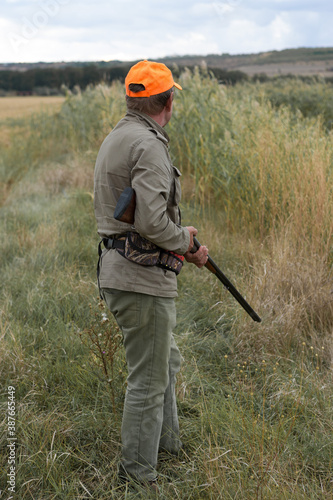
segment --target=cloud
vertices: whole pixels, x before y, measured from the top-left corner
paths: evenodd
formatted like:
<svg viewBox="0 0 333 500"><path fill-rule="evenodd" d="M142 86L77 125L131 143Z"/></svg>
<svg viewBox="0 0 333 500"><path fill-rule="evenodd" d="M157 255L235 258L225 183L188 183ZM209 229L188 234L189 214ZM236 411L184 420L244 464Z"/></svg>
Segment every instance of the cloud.
<svg viewBox="0 0 333 500"><path fill-rule="evenodd" d="M333 4L330 0L260 0L180 1L170 0L166 3L147 0L139 5L133 0L101 0L97 4L87 0L6 0L2 5L0 24L0 62L32 61L87 60L115 59L130 60L145 58L157 58L172 54L202 54L228 52L232 54L255 52L301 46L328 46L332 44L331 32Z"/></svg>

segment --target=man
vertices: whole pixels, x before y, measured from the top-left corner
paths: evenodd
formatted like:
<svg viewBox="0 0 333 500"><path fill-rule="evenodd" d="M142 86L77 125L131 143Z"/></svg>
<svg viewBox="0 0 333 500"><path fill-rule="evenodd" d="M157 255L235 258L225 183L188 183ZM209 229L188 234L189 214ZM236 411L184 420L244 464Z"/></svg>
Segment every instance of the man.
<svg viewBox="0 0 333 500"><path fill-rule="evenodd" d="M128 370L127 388L122 423L122 459L119 469L119 477L150 484L155 489L157 456L160 448L176 455L181 446L175 396L175 377L180 368L181 357L172 334L176 319L174 299L177 295L177 279L175 271L156 265L147 266L124 257L125 236L129 231L140 239L148 240L162 249L173 252L169 257L176 258L175 253L200 268L207 262L208 249L203 245L196 253L190 253L197 230L193 226L181 227L179 205L181 193L179 180L180 172L172 163L168 151L169 138L163 127L169 122L173 109L174 87L181 89L173 80L172 72L163 64L145 60L138 63L131 68L125 80L126 91L127 113L105 139L97 157L95 171L94 203L98 232L106 245L101 256L99 270L99 283L102 296L122 330ZM135 220L134 225L116 220L113 216L115 207L121 193L128 185L134 189L136 196Z"/></svg>

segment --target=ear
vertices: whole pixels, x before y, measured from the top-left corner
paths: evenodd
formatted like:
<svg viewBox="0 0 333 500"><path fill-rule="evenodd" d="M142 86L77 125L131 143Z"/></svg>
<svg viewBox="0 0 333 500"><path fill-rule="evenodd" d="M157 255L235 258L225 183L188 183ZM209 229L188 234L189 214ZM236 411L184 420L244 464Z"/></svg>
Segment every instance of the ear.
<svg viewBox="0 0 333 500"><path fill-rule="evenodd" d="M166 105L165 107L166 111L171 111L173 102L173 92L172 92L168 100L167 101Z"/></svg>

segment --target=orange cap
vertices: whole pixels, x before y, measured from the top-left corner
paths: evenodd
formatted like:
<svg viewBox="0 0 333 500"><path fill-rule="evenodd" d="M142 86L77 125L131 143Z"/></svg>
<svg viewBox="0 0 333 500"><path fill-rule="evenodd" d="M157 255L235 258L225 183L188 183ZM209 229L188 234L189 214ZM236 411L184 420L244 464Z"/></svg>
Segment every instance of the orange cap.
<svg viewBox="0 0 333 500"><path fill-rule="evenodd" d="M174 86L182 91L182 87L178 84L174 82L171 71L164 64L146 60L137 63L130 69L125 79L126 93L129 97L149 97L166 91L170 89ZM129 90L129 84L143 84L146 89L136 93Z"/></svg>

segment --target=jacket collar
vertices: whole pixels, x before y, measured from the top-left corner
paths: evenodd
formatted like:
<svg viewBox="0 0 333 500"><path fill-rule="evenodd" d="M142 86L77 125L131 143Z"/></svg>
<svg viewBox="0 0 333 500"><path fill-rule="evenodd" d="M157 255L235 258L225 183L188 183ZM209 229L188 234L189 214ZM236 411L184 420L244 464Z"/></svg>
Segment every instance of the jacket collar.
<svg viewBox="0 0 333 500"><path fill-rule="evenodd" d="M159 125L155 120L148 115L144 113L138 111L132 110L128 110L126 114L126 116L133 117L137 119L139 121L145 124L149 130L151 130L157 137L159 139L166 144L168 144L170 139L164 128Z"/></svg>

